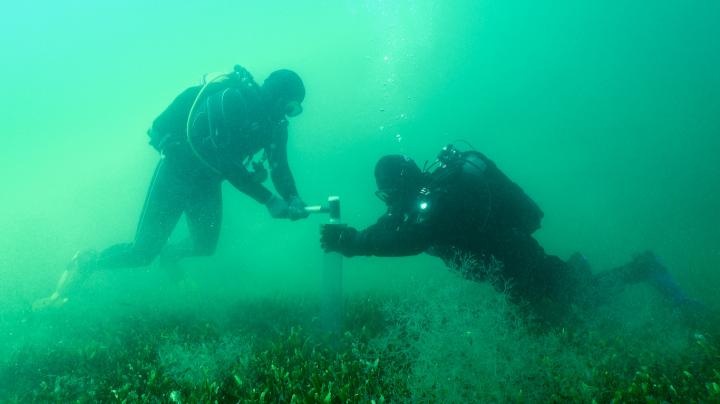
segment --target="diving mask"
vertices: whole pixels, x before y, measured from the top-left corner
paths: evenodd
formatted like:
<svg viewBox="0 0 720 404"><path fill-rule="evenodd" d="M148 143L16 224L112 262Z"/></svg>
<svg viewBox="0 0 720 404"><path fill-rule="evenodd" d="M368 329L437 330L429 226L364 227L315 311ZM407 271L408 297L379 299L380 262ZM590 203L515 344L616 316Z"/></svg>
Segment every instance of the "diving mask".
<svg viewBox="0 0 720 404"><path fill-rule="evenodd" d="M299 101L290 101L285 105L284 110L284 112L287 117L293 117L298 116L301 112L302 114L303 109Z"/></svg>

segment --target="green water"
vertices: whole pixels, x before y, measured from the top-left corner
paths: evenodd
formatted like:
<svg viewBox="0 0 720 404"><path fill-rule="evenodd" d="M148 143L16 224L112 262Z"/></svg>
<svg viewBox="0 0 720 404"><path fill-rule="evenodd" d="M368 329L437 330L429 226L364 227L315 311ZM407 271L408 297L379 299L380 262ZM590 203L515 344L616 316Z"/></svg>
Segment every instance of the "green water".
<svg viewBox="0 0 720 404"><path fill-rule="evenodd" d="M165 1L96 2L72 0L5 4L0 29L3 145L0 149L2 196L0 203L0 303L8 311L23 310L32 300L49 293L68 259L80 248L100 248L132 238L148 183L158 156L145 142L148 125L183 88L197 84L203 73L230 70L235 63L243 64L259 81L279 67L297 70L307 86L304 114L290 121L289 159L302 198L309 204L324 202L329 194L341 196L344 220L360 228L373 222L384 210L374 195L373 165L382 154L405 153L420 161L433 160L440 146L462 138L490 157L538 202L546 216L537 237L550 253L565 257L577 250L585 254L597 272L621 264L645 248L655 250L687 293L719 308L720 258L720 31L720 3L713 1L482 1L370 0L323 2L253 2L209 1L199 4ZM322 258L317 239L320 216L296 223L272 220L263 207L228 186L224 193L224 222L217 254L213 258L188 260L188 273L206 290L232 295L314 291L319 287ZM443 266L435 259L423 256L397 259L359 258L345 260L346 288L350 291L377 291L432 273ZM95 286L150 296L162 288L146 270L106 275L112 279L95 279ZM174 237L179 238L186 232L182 224Z"/></svg>

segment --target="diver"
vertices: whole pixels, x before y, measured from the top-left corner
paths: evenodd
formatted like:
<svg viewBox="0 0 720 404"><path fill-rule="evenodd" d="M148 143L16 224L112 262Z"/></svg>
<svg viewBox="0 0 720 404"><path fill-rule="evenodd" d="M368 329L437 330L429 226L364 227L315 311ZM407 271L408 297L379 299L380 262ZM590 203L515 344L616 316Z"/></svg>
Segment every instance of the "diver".
<svg viewBox="0 0 720 404"><path fill-rule="evenodd" d="M436 161L422 170L408 156L390 155L381 157L375 166L376 194L386 205L387 211L374 224L363 230L343 225L329 224L321 226L321 246L326 252L335 251L347 256L409 256L424 252L441 258L449 267L457 269L470 279L490 281L497 289L504 291L529 314L544 322L558 324L565 321L574 309L592 307L609 298L627 283L645 281L650 282L667 298L680 306L690 302L671 278L666 269L651 251L640 254L629 264L594 276L587 262L581 255L575 253L567 263L555 256L547 254L532 234L540 228L543 212L533 200L486 156L473 150L463 152L449 144L440 152Z"/></svg>
<svg viewBox="0 0 720 404"><path fill-rule="evenodd" d="M61 305L66 302L69 289L92 270L147 266L160 254L162 262L171 264L188 256L208 256L214 253L219 237L222 215L221 185L225 179L237 189L265 206L272 217L296 220L307 217L305 204L299 196L287 159L288 119L301 114L305 91L303 81L294 71L284 69L273 71L260 86L246 69L236 64L232 72L214 77L205 76L202 83L184 90L153 122L148 132L150 145L159 152L160 157L146 197L133 242L113 245L98 253L93 250L80 251L71 260L52 295L37 302L35 308ZM190 237L177 245L165 245L183 213L187 221ZM266 165L278 196L263 185L268 176Z"/></svg>

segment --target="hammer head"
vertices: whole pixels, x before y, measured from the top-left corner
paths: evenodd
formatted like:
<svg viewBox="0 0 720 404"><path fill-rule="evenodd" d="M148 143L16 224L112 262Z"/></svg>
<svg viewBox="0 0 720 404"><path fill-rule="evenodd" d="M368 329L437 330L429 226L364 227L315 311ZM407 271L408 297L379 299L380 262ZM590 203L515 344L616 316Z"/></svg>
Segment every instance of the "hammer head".
<svg viewBox="0 0 720 404"><path fill-rule="evenodd" d="M328 196L328 201L329 215L331 220L338 221L340 220L340 198L337 196L330 196L329 198Z"/></svg>

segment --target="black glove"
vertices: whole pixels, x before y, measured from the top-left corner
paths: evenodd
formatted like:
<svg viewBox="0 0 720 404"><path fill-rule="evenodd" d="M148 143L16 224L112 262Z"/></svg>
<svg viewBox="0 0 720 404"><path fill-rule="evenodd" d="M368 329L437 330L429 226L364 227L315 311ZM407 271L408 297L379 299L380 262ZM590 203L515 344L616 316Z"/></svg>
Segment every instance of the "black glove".
<svg viewBox="0 0 720 404"><path fill-rule="evenodd" d="M272 195L270 199L265 203L268 211L273 218L288 218L288 204L282 199L275 195Z"/></svg>
<svg viewBox="0 0 720 404"><path fill-rule="evenodd" d="M300 219L306 218L310 215L305 209L306 205L298 196L294 196L290 198L288 205L288 218L294 221Z"/></svg>
<svg viewBox="0 0 720 404"><path fill-rule="evenodd" d="M343 224L326 224L321 226L321 234L320 241L322 249L326 252L339 252L344 255L349 256L353 254L351 250L358 230Z"/></svg>

